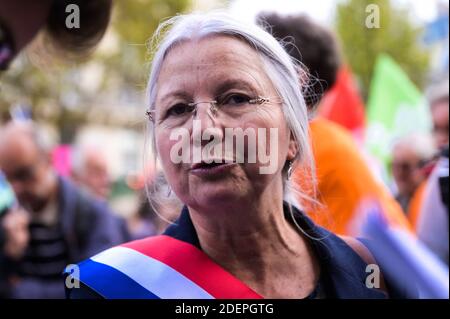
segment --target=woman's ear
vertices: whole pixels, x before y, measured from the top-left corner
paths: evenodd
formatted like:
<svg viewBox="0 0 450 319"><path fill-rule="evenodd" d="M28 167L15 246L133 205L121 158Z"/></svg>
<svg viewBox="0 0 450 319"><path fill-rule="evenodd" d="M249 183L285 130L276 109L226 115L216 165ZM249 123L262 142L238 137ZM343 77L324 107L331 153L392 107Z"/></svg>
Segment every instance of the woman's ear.
<svg viewBox="0 0 450 319"><path fill-rule="evenodd" d="M287 157L286 159L291 161L295 159L297 157L299 150L299 146L295 138L292 133L293 132L290 132L289 137L289 141Z"/></svg>

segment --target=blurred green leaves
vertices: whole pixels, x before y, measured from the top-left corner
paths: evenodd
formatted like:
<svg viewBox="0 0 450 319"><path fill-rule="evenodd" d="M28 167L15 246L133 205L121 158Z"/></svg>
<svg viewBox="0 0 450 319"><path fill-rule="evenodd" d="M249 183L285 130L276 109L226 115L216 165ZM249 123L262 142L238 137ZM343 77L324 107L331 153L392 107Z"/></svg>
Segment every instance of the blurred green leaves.
<svg viewBox="0 0 450 319"><path fill-rule="evenodd" d="M345 59L359 79L363 95L367 96L376 58L381 53L386 53L393 57L418 87L422 88L426 81L429 63L429 54L420 44L421 29L414 24L409 15L410 9L396 6L389 0L347 0L338 4L336 12L336 28L341 40ZM380 28L368 28L365 23L368 15L366 7L372 4L378 5L380 14Z"/></svg>

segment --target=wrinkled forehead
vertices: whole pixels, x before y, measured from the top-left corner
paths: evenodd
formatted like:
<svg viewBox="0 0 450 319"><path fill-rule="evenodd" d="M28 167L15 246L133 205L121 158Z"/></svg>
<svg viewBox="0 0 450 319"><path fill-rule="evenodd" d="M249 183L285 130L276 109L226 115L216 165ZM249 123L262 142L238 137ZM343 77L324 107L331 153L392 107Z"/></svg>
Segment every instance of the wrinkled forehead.
<svg viewBox="0 0 450 319"><path fill-rule="evenodd" d="M188 91L197 91L199 88L206 89L229 79L237 80L241 80L253 86L257 90L266 90L272 87L271 82L266 73L260 54L243 40L230 36L216 35L194 40L186 40L179 43L170 50L164 59L159 77L157 83L158 88L157 96L161 97L173 90L181 87Z"/></svg>
<svg viewBox="0 0 450 319"><path fill-rule="evenodd" d="M182 40L175 44L167 53L163 63L163 67L169 68L176 64L183 64L190 63L196 65L215 65L223 62L236 63L242 63L253 62L248 64L254 66L258 65L259 60L259 56L257 51L243 40L233 36L223 35L210 35L199 38ZM252 58L252 62L247 60Z"/></svg>
<svg viewBox="0 0 450 319"><path fill-rule="evenodd" d="M410 160L414 161L420 159L420 157L411 145L399 144L393 149L392 153L393 159L398 160Z"/></svg>

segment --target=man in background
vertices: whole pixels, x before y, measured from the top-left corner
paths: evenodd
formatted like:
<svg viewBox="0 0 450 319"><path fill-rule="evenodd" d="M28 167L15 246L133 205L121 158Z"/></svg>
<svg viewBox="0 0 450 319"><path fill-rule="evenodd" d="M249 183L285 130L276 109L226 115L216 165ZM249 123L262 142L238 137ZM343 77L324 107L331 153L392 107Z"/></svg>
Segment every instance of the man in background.
<svg viewBox="0 0 450 319"><path fill-rule="evenodd" d="M5 265L3 277L7 278L9 298L64 298L64 288L61 282L61 274L66 265L78 262L96 253L125 241L121 227L105 203L97 201L78 190L73 184L56 174L52 167L50 157L50 146L42 132L30 123L11 123L5 125L0 134L0 168L13 190L18 203L0 218L0 229L4 242L0 250L0 258Z"/></svg>
<svg viewBox="0 0 450 319"><path fill-rule="evenodd" d="M409 213L410 203L415 193L424 180L427 178L426 165L436 156L436 150L432 138L424 135L413 134L404 137L395 143L392 152L392 175L394 179L396 187L396 199L400 204L404 212L407 214Z"/></svg>
<svg viewBox="0 0 450 319"><path fill-rule="evenodd" d="M444 262L449 265L449 82L448 79L433 87L428 95L433 124L433 132L436 143L440 150L440 156L438 161L424 187L423 196L420 207L420 211L417 218L417 233L419 238Z"/></svg>
<svg viewBox="0 0 450 319"><path fill-rule="evenodd" d="M72 177L77 184L91 194L102 200L107 200L110 194L111 184L107 159L103 151L99 147L87 145L89 146L78 146L74 147L71 158L72 170Z"/></svg>

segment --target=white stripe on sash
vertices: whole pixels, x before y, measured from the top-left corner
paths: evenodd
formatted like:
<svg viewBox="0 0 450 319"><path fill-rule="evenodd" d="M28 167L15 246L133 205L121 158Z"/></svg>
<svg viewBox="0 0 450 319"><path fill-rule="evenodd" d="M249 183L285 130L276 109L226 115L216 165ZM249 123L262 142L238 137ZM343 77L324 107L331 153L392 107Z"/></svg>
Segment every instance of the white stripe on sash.
<svg viewBox="0 0 450 319"><path fill-rule="evenodd" d="M107 250L90 258L94 261L114 268L123 273L154 294L163 299L215 299L209 293L186 277L169 266L155 259L129 248L119 246Z"/></svg>

